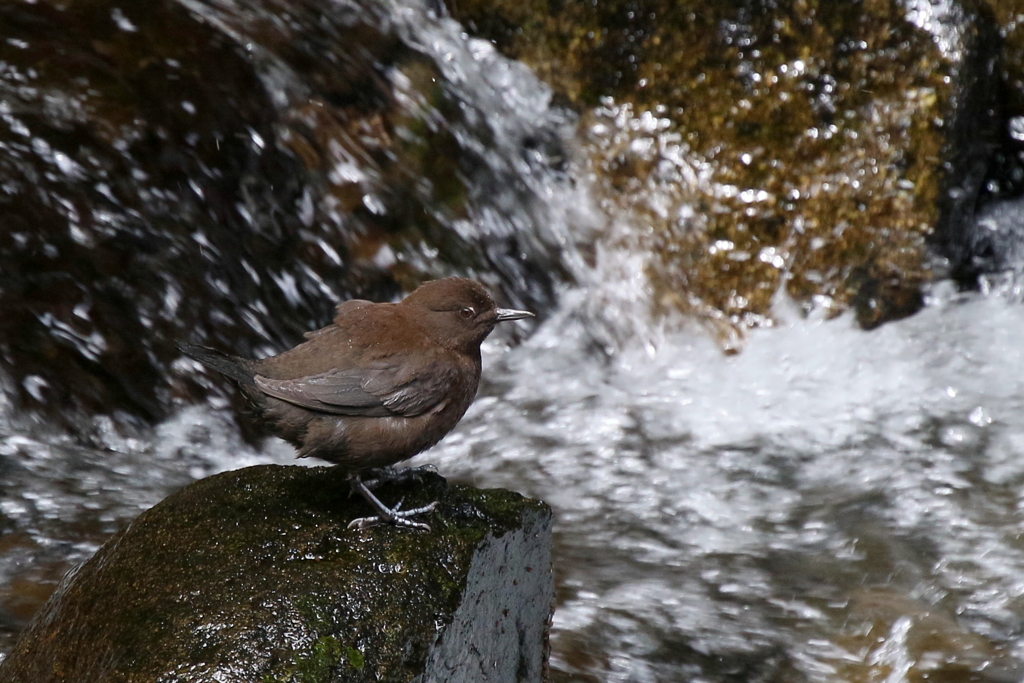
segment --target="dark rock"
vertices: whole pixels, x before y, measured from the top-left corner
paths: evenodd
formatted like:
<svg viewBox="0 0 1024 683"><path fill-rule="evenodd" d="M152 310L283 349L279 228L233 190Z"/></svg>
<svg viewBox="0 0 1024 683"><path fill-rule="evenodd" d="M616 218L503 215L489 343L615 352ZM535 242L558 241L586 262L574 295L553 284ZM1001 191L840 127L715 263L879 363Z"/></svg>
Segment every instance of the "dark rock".
<svg viewBox="0 0 1024 683"><path fill-rule="evenodd" d="M1024 194L1024 23L1018 19L1024 12L1024 0L1003 0L988 3L998 25L1000 53L997 68L999 72L999 91L996 96L995 110L1000 122L1000 138L995 141L996 145L986 184L986 196L982 196L982 201L1018 197ZM975 264L966 263L967 269Z"/></svg>
<svg viewBox="0 0 1024 683"><path fill-rule="evenodd" d="M262 0L230 5L162 0L130 4L102 0L82 4L24 3L0 5L0 216L0 370L13 379L19 405L75 426L78 415L121 414L150 421L164 418L173 398L198 387L176 382L169 365L180 357L172 342L184 336L245 355L295 345L304 331L327 324L338 301L352 296L385 300L441 274L471 274L504 292L507 302L540 311L553 301L559 249L511 227L512 215L535 203L510 167L493 168L494 136L484 114L458 98L430 54L403 42L402 31L380 1L280 3Z"/></svg>
<svg viewBox="0 0 1024 683"><path fill-rule="evenodd" d="M404 497L407 507L438 499L430 533L380 526L360 531L346 529L350 519L370 513L361 499L349 496L344 474L334 469L262 466L217 475L192 484L141 515L67 577L0 668L2 683L77 681L238 681L540 681L544 675L548 624L552 602L550 511L544 504L507 491L448 486L438 475L427 475L423 483L385 485L379 492L388 503Z"/></svg>

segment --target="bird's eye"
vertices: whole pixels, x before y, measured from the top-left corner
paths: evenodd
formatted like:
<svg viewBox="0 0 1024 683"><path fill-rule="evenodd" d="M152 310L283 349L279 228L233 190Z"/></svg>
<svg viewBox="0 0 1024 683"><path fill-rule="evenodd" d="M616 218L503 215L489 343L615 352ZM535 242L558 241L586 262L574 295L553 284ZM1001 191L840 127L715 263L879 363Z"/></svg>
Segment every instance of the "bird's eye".
<svg viewBox="0 0 1024 683"><path fill-rule="evenodd" d="M465 307L459 311L459 314L462 319L467 320L472 319L475 315L475 310L471 307Z"/></svg>

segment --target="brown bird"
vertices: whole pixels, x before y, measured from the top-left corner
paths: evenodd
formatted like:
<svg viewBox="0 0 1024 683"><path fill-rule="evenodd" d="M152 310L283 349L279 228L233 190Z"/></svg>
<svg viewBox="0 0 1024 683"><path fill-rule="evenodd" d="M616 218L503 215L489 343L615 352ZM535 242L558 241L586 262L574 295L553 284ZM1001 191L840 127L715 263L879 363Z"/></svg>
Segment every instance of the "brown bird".
<svg viewBox="0 0 1024 683"><path fill-rule="evenodd" d="M476 394L481 372L480 345L499 322L534 316L527 311L498 308L479 282L455 277L424 283L399 303L376 303L355 299L339 304L332 325L306 334L306 341L278 355L256 360L231 356L209 348L187 344L178 345L183 353L234 379L273 432L298 447L297 457L315 456L350 470L353 487L375 508L379 516L354 520L349 526L363 527L382 519L401 526L430 529L408 518L432 510L434 504L410 510L386 507L369 489L389 475L365 481L360 475L408 459L438 442L460 421Z"/></svg>

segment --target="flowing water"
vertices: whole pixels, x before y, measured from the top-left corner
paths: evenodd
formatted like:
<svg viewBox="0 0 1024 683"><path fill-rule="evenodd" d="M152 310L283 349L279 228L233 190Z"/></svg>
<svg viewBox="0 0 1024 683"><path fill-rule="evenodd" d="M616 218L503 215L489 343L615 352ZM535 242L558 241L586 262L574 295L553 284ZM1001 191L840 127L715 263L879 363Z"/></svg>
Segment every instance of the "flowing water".
<svg viewBox="0 0 1024 683"><path fill-rule="evenodd" d="M923 312L865 333L847 315L831 320L803 316L782 296L776 302L776 325L753 331L738 355L728 355L700 328L652 317L642 258L628 247L629 218L596 209L583 160L563 173L541 173L515 151L526 129L564 136L573 120L548 106L550 94L524 67L502 60L488 44L468 40L452 22L424 20L423 8L402 6L405 39L433 57L469 109L488 112L490 169L520 177L519 197L497 193L480 217L499 232L522 230L539 244L556 245L575 283L561 285L555 310L518 345L500 337L485 345L484 380L479 397L455 432L412 464L432 463L447 477L485 487L506 487L546 500L555 510L557 606L551 631L553 681L780 681L1019 680L1024 673L1024 359L1024 307L1012 273L978 293L961 294L945 282L934 285ZM257 449L242 440L226 398L216 395L203 405L175 404L172 417L153 427L132 430L99 416L73 437L42 419L0 403L0 509L4 525L0 543L0 649L4 650L65 569L86 558L116 529L175 489L210 473L262 462L291 462L292 449L273 439ZM229 4L190 3L200 12L225 11ZM605 235L607 247L592 247L595 235ZM193 372L184 360L172 372Z"/></svg>
<svg viewBox="0 0 1024 683"><path fill-rule="evenodd" d="M1024 474L1024 358L1019 340L1024 330L1024 308L999 297L957 296L940 285L929 307L913 318L868 333L845 318L829 321L790 318L776 328L755 333L744 353L727 358L701 334L666 334L654 344L633 343L610 359L594 357L585 328L566 311L492 366L490 385L456 435L424 457L479 484L509 486L543 498L556 508L561 603L555 617L555 667L566 673L600 672L600 680L715 679L733 666L788 680L780 671L792 666L810 680L900 680L899 667L967 671L1008 681L1021 675L1020 609L1024 586L1024 547L1021 542ZM908 643L899 630L936 632L935 643Z"/></svg>

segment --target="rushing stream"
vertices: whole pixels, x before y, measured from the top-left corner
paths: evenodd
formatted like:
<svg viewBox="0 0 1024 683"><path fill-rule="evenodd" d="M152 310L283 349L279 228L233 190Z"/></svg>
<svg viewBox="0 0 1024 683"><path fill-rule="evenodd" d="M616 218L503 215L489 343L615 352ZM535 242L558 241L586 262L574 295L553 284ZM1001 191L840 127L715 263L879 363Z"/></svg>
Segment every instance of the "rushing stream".
<svg viewBox="0 0 1024 683"><path fill-rule="evenodd" d="M483 487L505 487L546 500L555 510L557 603L551 635L553 681L780 681L1019 680L1024 673L1024 308L1011 277L981 293L961 294L949 282L935 284L921 313L869 332L858 328L849 313L832 320L803 315L781 294L775 303L776 324L752 331L737 355L727 355L702 327L655 316L641 256L630 250L629 218L594 205L584 159L570 159L557 173L543 143L525 160L517 151L530 130L551 142L569 135L575 120L549 105L550 93L524 66L503 60L486 42L466 40L453 22L422 20L423 8L413 3L395 16L404 40L433 59L449 81L448 95L462 97L465 128L452 127L461 146L474 147L474 126L486 128L489 146L478 154L490 189L475 187L477 215L444 221L464 237L517 235L524 253L555 252L566 283L556 285L555 303L537 328L485 344L484 383L475 404L453 434L412 464L433 463L444 476ZM242 437L226 394L214 391L206 404L167 398L170 416L151 428L99 416L72 433L0 396L0 652L6 650L66 569L88 557L112 532L177 488L214 472L265 462L292 463L292 449L276 439L254 447ZM244 22L233 3L180 3L231 34ZM267 86L286 100L297 86L285 71L268 67ZM184 359L167 371L179 378L196 372ZM24 390L45 397L45 384L30 375ZM172 310L183 288L170 287L162 295ZM504 277L517 281L529 278L510 261ZM271 349L281 338L267 332L257 347ZM383 248L376 258L386 266L396 256ZM432 252L402 256L429 264ZM175 284L181 274L168 270L160 280ZM338 161L337 175L357 173Z"/></svg>
<svg viewBox="0 0 1024 683"><path fill-rule="evenodd" d="M930 306L913 318L867 334L843 318L827 322L792 318L777 328L756 333L743 354L727 358L701 334L667 334L651 345L634 342L607 363L588 350L588 333L564 311L521 347L503 356L489 376L495 381L456 434L426 458L479 484L511 486L546 499L557 509L561 600L555 618L555 668L579 674L601 670L603 680L701 680L729 670L790 680L779 671L792 666L812 681L858 680L857 667L889 666L896 681L911 668L971 671L994 680L1017 680L1021 674L1020 603L1024 588L1021 505L1024 500L1024 410L1024 362L1019 339L1024 330L1024 308L997 297L956 297L940 285Z"/></svg>

